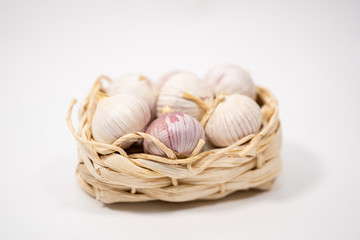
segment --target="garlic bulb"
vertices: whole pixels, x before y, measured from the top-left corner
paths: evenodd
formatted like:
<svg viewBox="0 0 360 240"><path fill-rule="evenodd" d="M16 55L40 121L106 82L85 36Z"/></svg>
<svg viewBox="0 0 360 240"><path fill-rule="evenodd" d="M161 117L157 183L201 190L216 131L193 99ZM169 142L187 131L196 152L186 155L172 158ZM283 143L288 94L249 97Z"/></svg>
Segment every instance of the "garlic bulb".
<svg viewBox="0 0 360 240"><path fill-rule="evenodd" d="M123 93L135 94L140 97L141 97L148 103L152 113L155 115L156 103L157 98L158 94L158 89L156 85L147 77L137 73L129 73L131 74L126 74L113 81L109 86L107 90L107 94L111 96L116 94Z"/></svg>
<svg viewBox="0 0 360 240"><path fill-rule="evenodd" d="M225 98L217 107L210 117L205 127L206 135L213 144L218 147L226 147L236 142L249 134L254 134L258 132L261 126L262 120L262 115L261 110L257 103L247 96L238 94L224 96Z"/></svg>
<svg viewBox="0 0 360 240"><path fill-rule="evenodd" d="M159 90L160 89L161 89L164 84L174 75L180 73L189 73L184 71L178 70L174 70L169 72L168 72L163 75L158 81Z"/></svg>
<svg viewBox="0 0 360 240"><path fill-rule="evenodd" d="M255 100L256 94L255 85L250 75L247 71L240 67L234 65L226 64L222 64L214 67L206 74L205 80L210 87L212 88L213 92L217 95L224 91L228 94L234 94L236 93L246 95Z"/></svg>
<svg viewBox="0 0 360 240"><path fill-rule="evenodd" d="M205 135L204 130L202 126L197 120L190 116L186 114L180 113L166 113L151 123L146 132L159 140L166 146L171 149L177 153L181 156L185 157L190 155L196 147L200 139L204 139ZM165 157L166 155L158 146L154 144L151 140L145 139L144 142L144 148L145 152L156 155Z"/></svg>
<svg viewBox="0 0 360 240"><path fill-rule="evenodd" d="M194 75L189 73L182 72L173 75L169 78L161 89L159 95L157 103L157 115L158 117L162 115L163 108L166 106L170 108L174 112L181 112L189 115L193 117L198 120L201 120L202 116L205 114L205 110L193 101L183 98L184 91L185 92L189 93L203 100L205 104L210 104L213 99L213 95L211 90L204 82L199 79Z"/></svg>
<svg viewBox="0 0 360 240"><path fill-rule="evenodd" d="M123 135L139 131L144 131L150 119L150 110L147 103L142 98L138 98L134 95L126 94L118 94L110 97L102 96L98 99L98 103L92 121L92 135L96 141L111 144ZM125 148L130 146L131 142L126 142L120 147Z"/></svg>

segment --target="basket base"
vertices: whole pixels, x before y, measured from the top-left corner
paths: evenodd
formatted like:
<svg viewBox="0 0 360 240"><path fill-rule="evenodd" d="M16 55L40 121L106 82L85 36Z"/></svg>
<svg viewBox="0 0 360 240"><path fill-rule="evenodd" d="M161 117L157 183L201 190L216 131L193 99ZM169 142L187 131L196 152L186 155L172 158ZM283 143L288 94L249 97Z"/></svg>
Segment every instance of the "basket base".
<svg viewBox="0 0 360 240"><path fill-rule="evenodd" d="M232 193L239 191L246 191L250 189L265 191L271 189L277 176L281 170L281 164L280 157L266 163L265 164L269 171L265 174L262 172L262 179L257 179L253 183L251 178L247 177L245 179L235 179L226 183L209 186L208 185L202 186L194 186L194 192L190 192L187 188L183 193L181 190L185 186L170 186L165 189L160 188L158 189L130 189L126 190L112 189L104 189L100 184L98 187L95 181L93 185L85 181L78 170L76 174L77 180L83 190L87 193L103 203L108 204L119 202L142 202L158 200L170 202L184 202L198 200L214 200L226 197ZM257 176L257 171L264 171L262 167L261 169L255 169L251 171L253 176ZM179 191L174 190L180 187Z"/></svg>

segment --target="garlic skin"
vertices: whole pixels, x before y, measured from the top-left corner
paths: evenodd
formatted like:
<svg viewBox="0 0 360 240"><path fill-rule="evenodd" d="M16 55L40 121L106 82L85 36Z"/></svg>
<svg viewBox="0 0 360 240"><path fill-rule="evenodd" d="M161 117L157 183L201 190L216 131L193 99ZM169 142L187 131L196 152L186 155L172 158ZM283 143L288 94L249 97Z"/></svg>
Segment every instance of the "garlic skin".
<svg viewBox="0 0 360 240"><path fill-rule="evenodd" d="M188 72L180 70L174 70L170 71L161 76L161 77L158 81L158 86L160 90L166 82L174 75L180 73L188 73Z"/></svg>
<svg viewBox="0 0 360 240"><path fill-rule="evenodd" d="M121 76L110 84L107 90L107 94L111 96L121 93L135 94L136 95L143 98L149 105L150 108L153 115L155 116L156 106L156 102L158 94L158 89L156 85L150 79L143 75L136 73L126 74Z"/></svg>
<svg viewBox="0 0 360 240"><path fill-rule="evenodd" d="M248 135L257 133L260 129L262 122L262 116L261 109L255 101L244 95L234 94L225 96L225 98L217 107L210 117L205 127L205 132L212 144L218 147L227 147Z"/></svg>
<svg viewBox="0 0 360 240"><path fill-rule="evenodd" d="M221 64L212 68L206 75L205 80L212 89L216 96L217 95L224 91L228 94L241 94L246 95L253 99L257 98L256 97L256 90L255 85L249 73L249 72L238 66L227 64Z"/></svg>
<svg viewBox="0 0 360 240"><path fill-rule="evenodd" d="M136 97L138 96L127 94L120 94L108 97L103 96L99 98L92 122L92 133L93 137L96 141L111 144L119 138L127 134L139 131L144 131L151 118L150 110L147 103L141 98ZM120 147L124 148L128 147L133 143L127 142Z"/></svg>
<svg viewBox="0 0 360 240"><path fill-rule="evenodd" d="M213 100L213 94L210 88L202 81L193 74L184 72L182 72L173 75L168 79L161 89L159 95L157 103L157 117L160 117L165 106L169 107L174 112L181 112L191 116L200 121L202 117L206 111L193 101L183 98L183 93L186 92L191 94L202 99L206 104L210 104Z"/></svg>
<svg viewBox="0 0 360 240"><path fill-rule="evenodd" d="M166 146L174 151L184 158L190 155L196 147L200 139L204 139L205 135L204 130L202 126L197 120L190 116L186 114L180 113L166 113L151 123L146 132L159 140ZM158 146L154 144L151 140L145 139L144 142L144 148L145 152L151 154L166 157L166 155Z"/></svg>

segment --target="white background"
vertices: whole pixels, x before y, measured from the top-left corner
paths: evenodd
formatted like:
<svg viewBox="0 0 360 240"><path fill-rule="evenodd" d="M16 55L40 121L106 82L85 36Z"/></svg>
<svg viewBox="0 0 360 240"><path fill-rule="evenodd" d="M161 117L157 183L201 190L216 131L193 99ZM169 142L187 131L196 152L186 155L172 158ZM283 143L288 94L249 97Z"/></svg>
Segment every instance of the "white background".
<svg viewBox="0 0 360 240"><path fill-rule="evenodd" d="M0 111L0 239L127 239L136 237L140 239L291 239L360 239L360 180L360 126L359 96L360 86L360 1L186 1L157 1L0 1ZM211 66L224 62L234 63L249 69L257 84L270 88L279 100L284 137L283 152L283 170L272 191L260 193L237 193L218 201L183 203L152 202L148 203L126 203L106 206L86 195L75 182L76 146L65 122L66 111L72 97L83 98L98 75L103 74L115 77L123 73L137 71L156 79L164 72L177 68L191 71L202 77Z"/></svg>

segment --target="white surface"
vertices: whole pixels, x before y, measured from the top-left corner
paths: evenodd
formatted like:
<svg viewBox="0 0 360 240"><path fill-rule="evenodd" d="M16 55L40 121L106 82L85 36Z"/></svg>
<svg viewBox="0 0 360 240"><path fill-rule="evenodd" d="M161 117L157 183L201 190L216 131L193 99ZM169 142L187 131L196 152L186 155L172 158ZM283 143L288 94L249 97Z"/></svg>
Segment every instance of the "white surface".
<svg viewBox="0 0 360 240"><path fill-rule="evenodd" d="M142 239L185 239L191 237L199 239L342 239L360 239L359 153L360 133L359 95L360 85L360 39L359 18L360 5L358 1L195 1L101 1L97 3L86 1L0 1L0 78L1 83L0 106L1 111L0 128L1 169L0 180L0 239L128 239L133 236ZM155 79L165 72L174 68L186 69L202 76L212 65L223 62L239 64L250 70L257 84L270 87L279 100L284 134L283 157L283 170L272 191L260 193L238 193L219 201L174 204L159 202L105 206L85 194L75 182L74 172L77 159L75 143L65 123L65 113L72 97L82 99L99 73L115 77L124 72L140 71Z"/></svg>

